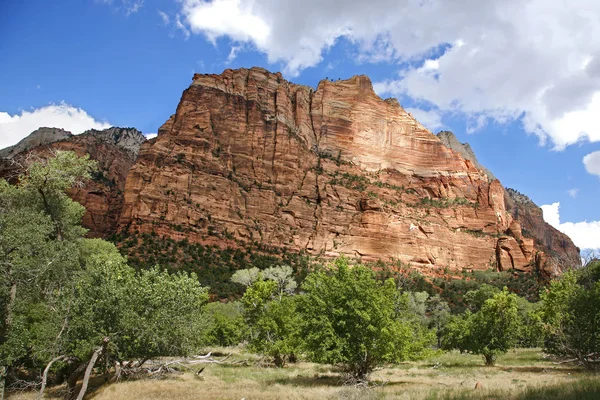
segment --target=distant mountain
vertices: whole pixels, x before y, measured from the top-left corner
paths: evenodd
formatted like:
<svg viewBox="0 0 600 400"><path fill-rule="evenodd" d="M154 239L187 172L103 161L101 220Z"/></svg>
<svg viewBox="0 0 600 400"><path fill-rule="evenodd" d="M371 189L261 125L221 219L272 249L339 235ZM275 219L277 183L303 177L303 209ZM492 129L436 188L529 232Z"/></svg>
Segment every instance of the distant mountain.
<svg viewBox="0 0 600 400"><path fill-rule="evenodd" d="M71 196L86 207L87 211L83 219L83 223L90 231L90 237L104 237L113 233L117 228L117 222L120 214L123 201L123 191L127 174L137 157L141 144L146 140L142 133L133 128L121 128L113 127L102 131L90 130L78 135L56 128L41 128L35 131L16 145L0 151L0 177L13 178L19 173L19 165L29 155L44 158L51 156L53 151L62 150L73 150L79 155L89 154L91 158L97 161L99 166L99 171L94 174L94 179L83 188L72 190Z"/></svg>

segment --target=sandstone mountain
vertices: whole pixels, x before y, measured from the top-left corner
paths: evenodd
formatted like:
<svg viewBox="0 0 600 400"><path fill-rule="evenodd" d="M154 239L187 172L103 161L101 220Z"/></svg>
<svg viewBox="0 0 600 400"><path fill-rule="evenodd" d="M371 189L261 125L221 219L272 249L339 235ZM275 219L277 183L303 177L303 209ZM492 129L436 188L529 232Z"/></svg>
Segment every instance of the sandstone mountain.
<svg viewBox="0 0 600 400"><path fill-rule="evenodd" d="M41 154L52 149L70 149L98 160L103 173L88 188L72 195L89 209L84 222L95 237L126 230L132 236L148 233L172 239L221 246L240 247L249 244L334 257L343 254L367 261L398 259L428 274L443 269L543 270L552 275L579 263L579 251L568 237L543 222L540 209L532 203L520 201L478 163L469 145L458 142L449 131L434 135L404 110L395 99L382 100L374 93L370 80L364 75L341 81L321 81L316 89L287 82L283 77L260 68L228 70L219 75L195 75L191 86L185 90L176 111L158 131L158 137L145 142L140 132L115 128L52 140L10 150L10 157L29 149Z"/></svg>
<svg viewBox="0 0 600 400"><path fill-rule="evenodd" d="M223 71L221 75L195 75L191 86L184 92L176 112L159 130L158 137L142 145L138 159L128 175L123 210L119 222L121 228L203 243L225 243L254 242L274 247L300 250L331 257L344 254L370 260L395 258L410 264L425 272L442 267L456 270L496 268L500 270L542 268L553 274L579 259L578 250L567 237L536 217L527 219L528 231L523 235L519 214L508 210L505 191L500 182L478 164L470 148L455 148L456 139L446 134L440 139L427 130L393 99L382 100L374 92L370 81L365 75L335 82L322 80L316 89L287 82L283 77L260 68Z"/></svg>

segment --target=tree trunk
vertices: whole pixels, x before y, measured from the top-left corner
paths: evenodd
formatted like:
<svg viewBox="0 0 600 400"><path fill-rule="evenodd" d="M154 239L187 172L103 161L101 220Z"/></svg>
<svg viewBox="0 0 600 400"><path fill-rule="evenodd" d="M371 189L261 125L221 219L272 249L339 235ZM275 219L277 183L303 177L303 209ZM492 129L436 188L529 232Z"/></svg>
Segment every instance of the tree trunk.
<svg viewBox="0 0 600 400"><path fill-rule="evenodd" d="M43 398L44 391L46 387L48 373L50 369L54 363L63 359L67 358L67 356L59 356L54 358L49 362L44 370L42 378L41 387L37 397L37 400L39 400Z"/></svg>
<svg viewBox="0 0 600 400"><path fill-rule="evenodd" d="M274 357L274 362L275 366L279 368L283 368L285 364L285 356L280 355L282 354L277 353Z"/></svg>
<svg viewBox="0 0 600 400"><path fill-rule="evenodd" d="M94 365L99 357L101 355L105 352L109 341L109 337L105 337L102 344L93 354L87 366L81 388L77 397L76 400L82 400L86 393L89 380L91 373L93 369Z"/></svg>
<svg viewBox="0 0 600 400"><path fill-rule="evenodd" d="M5 385L6 379L6 375L9 369L5 366L1 366L3 367L0 367L0 400L4 400Z"/></svg>
<svg viewBox="0 0 600 400"><path fill-rule="evenodd" d="M2 333L2 337L0 341L0 344L3 344L8 338L12 324L13 316L13 311L16 299L17 289L17 282L12 282L9 295L8 303L6 307L6 313L4 323L4 329ZM8 372L9 366L5 365L0 367L0 400L4 399L6 381L6 377ZM12 272L9 270L9 276Z"/></svg>
<svg viewBox="0 0 600 400"><path fill-rule="evenodd" d="M494 366L495 364L496 359L495 355L491 354L486 354L484 355L485 365L488 366Z"/></svg>
<svg viewBox="0 0 600 400"><path fill-rule="evenodd" d="M70 374L67 380L67 399L72 399L75 395L75 390L77 383L79 379L85 371L86 365L87 364L82 363Z"/></svg>

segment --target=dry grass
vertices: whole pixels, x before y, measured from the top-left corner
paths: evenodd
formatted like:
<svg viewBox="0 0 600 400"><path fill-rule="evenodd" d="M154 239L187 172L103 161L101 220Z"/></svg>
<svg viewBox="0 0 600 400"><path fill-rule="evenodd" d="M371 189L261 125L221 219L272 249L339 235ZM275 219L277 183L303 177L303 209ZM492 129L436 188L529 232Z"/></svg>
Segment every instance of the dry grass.
<svg viewBox="0 0 600 400"><path fill-rule="evenodd" d="M87 397L94 400L123 399L175 399L179 400L198 399L365 399L519 399L539 397L528 397L527 393L562 383L569 387L578 382L587 382L588 374L577 368L554 364L543 356L540 350L527 349L512 352L500 358L496 367L484 367L481 357L454 353L448 353L424 362L405 363L377 370L371 377L374 382L386 384L372 389L358 389L341 386L339 372L330 366L308 363L298 363L282 369L252 366L207 365L200 378L191 373L177 375L171 379L131 381L101 386ZM11 399L28 400L36 397L31 393L10 396ZM256 360L237 349L234 358ZM552 393L555 398L568 398L560 395L562 389L558 388ZM580 394L573 394L571 398L584 399ZM58 395L57 389L49 395ZM221 353L231 349L220 349ZM475 390L477 382L481 388Z"/></svg>

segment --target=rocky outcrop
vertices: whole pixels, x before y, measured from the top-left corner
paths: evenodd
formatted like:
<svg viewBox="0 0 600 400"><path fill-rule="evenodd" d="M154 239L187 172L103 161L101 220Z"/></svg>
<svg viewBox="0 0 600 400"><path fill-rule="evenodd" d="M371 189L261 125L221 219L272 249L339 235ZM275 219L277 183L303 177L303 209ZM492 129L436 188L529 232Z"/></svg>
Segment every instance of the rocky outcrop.
<svg viewBox="0 0 600 400"><path fill-rule="evenodd" d="M114 145L127 152L131 156L128 158L136 159L141 145L141 144L147 140L141 132L134 128L112 127L104 130L97 130L93 129L85 132L81 135L88 136L92 136L97 140L109 144Z"/></svg>
<svg viewBox="0 0 600 400"><path fill-rule="evenodd" d="M10 159L31 149L40 146L45 146L58 141L69 139L72 135L71 133L59 128L55 128L41 127L15 145L0 150L0 159Z"/></svg>
<svg viewBox="0 0 600 400"><path fill-rule="evenodd" d="M483 170L486 175L492 180L497 178L486 168L479 163L476 156L473 151L469 143L461 143L452 132L448 131L441 131L436 135L445 146L455 151L459 154L464 158L471 161L478 169Z"/></svg>
<svg viewBox="0 0 600 400"><path fill-rule="evenodd" d="M544 221L542 209L535 204L529 197L511 188L507 188L505 192L505 201L507 208L513 218L521 224L524 237L535 242L535 247L542 252L537 256L541 258L539 262L546 264L546 269L556 273L563 269L566 265L573 267L581 265L580 251L573 243L569 237L548 224Z"/></svg>
<svg viewBox="0 0 600 400"><path fill-rule="evenodd" d="M479 164L470 150L447 134L437 137L422 126L394 100L382 100L374 92L366 75L335 82L321 81L316 90L287 82L283 77L260 68L223 71L221 75L195 75L192 84L183 94L176 112L158 131L158 137L142 144L137 162L128 174L119 226L132 232L153 232L168 237L224 246L254 242L272 247L306 251L331 257L344 254L368 260L398 259L429 273L445 268L457 270L494 268L527 270L549 260L568 261L571 255L560 260L521 231L521 226L507 207L504 188Z"/></svg>
<svg viewBox="0 0 600 400"><path fill-rule="evenodd" d="M101 131L91 130L79 135L74 135L61 129L49 128L40 128L6 152L0 158L0 177L15 177L19 172L20 164L30 155L43 158L49 157L54 152L58 150L72 150L80 156L88 154L90 158L98 162L98 171L93 174L93 179L82 188L74 189L69 195L86 207L86 212L83 218L83 225L90 230L89 237L105 237L115 232L123 201L123 192L126 177L137 156L141 144L145 141L145 137L138 130L131 128L112 128Z"/></svg>

